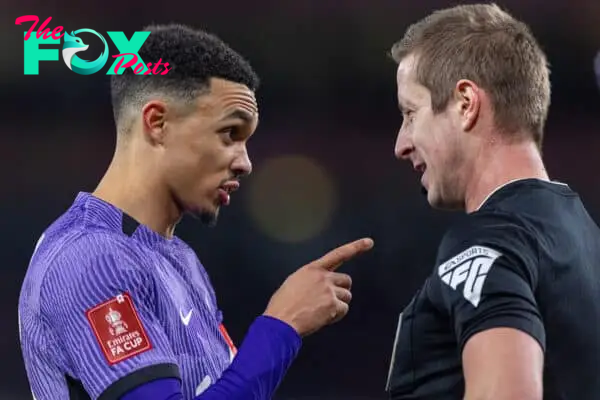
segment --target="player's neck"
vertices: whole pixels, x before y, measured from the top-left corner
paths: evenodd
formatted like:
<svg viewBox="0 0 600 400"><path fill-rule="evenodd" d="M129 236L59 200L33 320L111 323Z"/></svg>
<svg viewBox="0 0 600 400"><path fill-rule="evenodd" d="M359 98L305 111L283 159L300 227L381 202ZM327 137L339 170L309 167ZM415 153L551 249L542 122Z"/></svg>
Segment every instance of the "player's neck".
<svg viewBox="0 0 600 400"><path fill-rule="evenodd" d="M471 169L474 173L467 184L465 200L466 213L475 212L493 192L502 186L512 181L521 179L534 178L545 180L550 180L536 145L532 142L521 142L516 144L498 143L493 143L485 147L478 155Z"/></svg>
<svg viewBox="0 0 600 400"><path fill-rule="evenodd" d="M150 170L140 167L140 162L133 159L115 155L107 171L95 190L93 195L111 204L130 216L140 223L163 236L169 238L173 236L175 226L181 218L181 214L169 194L159 182L159 175Z"/></svg>

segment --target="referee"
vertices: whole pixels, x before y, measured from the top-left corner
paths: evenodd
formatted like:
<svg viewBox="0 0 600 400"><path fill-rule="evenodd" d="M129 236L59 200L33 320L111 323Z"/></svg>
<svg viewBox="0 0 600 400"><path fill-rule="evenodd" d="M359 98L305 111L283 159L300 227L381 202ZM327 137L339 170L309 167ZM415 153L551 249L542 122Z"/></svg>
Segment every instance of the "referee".
<svg viewBox="0 0 600 400"><path fill-rule="evenodd" d="M397 96L404 119L395 144L396 157L410 162L419 175L431 207L466 211L466 218L447 231L439 247L433 271L400 316L388 378L388 390L392 399L536 400L573 400L600 399L600 230L588 214L578 195L567 185L550 180L541 157L542 137L550 101L549 72L546 57L527 26L494 5L464 5L435 12L411 27L391 51L397 67Z"/></svg>

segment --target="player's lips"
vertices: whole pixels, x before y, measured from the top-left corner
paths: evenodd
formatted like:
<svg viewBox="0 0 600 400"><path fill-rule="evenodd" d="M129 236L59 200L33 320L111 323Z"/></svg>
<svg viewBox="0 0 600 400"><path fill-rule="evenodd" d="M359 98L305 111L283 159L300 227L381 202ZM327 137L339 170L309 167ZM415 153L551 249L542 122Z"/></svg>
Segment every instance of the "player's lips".
<svg viewBox="0 0 600 400"><path fill-rule="evenodd" d="M222 189L229 193L230 193L238 189L239 189L240 184L239 181L228 181L219 187Z"/></svg>
<svg viewBox="0 0 600 400"><path fill-rule="evenodd" d="M219 200L222 205L229 205L230 201L230 196L232 192L236 191L239 187L240 185L238 181L227 181L219 187L218 191L219 195Z"/></svg>

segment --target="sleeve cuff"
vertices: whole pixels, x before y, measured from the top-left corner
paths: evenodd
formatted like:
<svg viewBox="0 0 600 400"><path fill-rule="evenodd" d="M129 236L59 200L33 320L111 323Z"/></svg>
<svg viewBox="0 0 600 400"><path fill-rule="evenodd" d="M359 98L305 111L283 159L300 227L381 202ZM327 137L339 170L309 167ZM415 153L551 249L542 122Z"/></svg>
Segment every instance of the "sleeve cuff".
<svg viewBox="0 0 600 400"><path fill-rule="evenodd" d="M522 331L535 339L539 344L544 353L546 350L546 340L544 327L542 323L539 319L529 319L522 316L512 315L502 315L495 318L484 321L476 327L471 329L463 334L460 341L460 348L461 354L469 339L476 334L494 328L511 328Z"/></svg>
<svg viewBox="0 0 600 400"><path fill-rule="evenodd" d="M126 376L115 382L110 386L99 396L99 400L115 400L120 399L123 395L140 386L157 379L164 378L174 378L180 380L180 374L179 367L174 364L157 364L142 368Z"/></svg>
<svg viewBox="0 0 600 400"><path fill-rule="evenodd" d="M255 320L254 324L263 327L265 330L270 331L276 334L282 338L286 344L288 344L294 349L294 353L297 353L300 348L302 343L302 339L298 332L288 324L276 318L264 315L262 315Z"/></svg>

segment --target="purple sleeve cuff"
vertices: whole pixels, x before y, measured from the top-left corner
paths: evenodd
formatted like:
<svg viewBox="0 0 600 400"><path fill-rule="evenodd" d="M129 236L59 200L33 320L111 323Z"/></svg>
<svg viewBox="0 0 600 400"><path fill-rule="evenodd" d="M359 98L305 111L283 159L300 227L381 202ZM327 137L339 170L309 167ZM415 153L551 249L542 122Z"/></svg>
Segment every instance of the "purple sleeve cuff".
<svg viewBox="0 0 600 400"><path fill-rule="evenodd" d="M262 315L256 319L253 325L254 326L258 324L263 326L267 331L270 330L274 333L280 336L283 341L292 348L295 354L297 354L301 346L302 342L301 336L297 333L295 329L288 324L276 318L264 315Z"/></svg>
<svg viewBox="0 0 600 400"><path fill-rule="evenodd" d="M277 319L266 316L260 316L252 324L232 364L223 373L220 379L193 400L266 400L271 398L300 350L302 340L298 333L289 325ZM159 379L140 386L127 393L121 400L183 400L180 381L176 379Z"/></svg>
<svg viewBox="0 0 600 400"><path fill-rule="evenodd" d="M260 316L252 324L239 350L230 367L223 374L220 380L196 400L215 399L248 400L271 399L274 393L300 350L302 340L296 331L289 325L277 319L266 316ZM219 393L221 397L212 397L213 393Z"/></svg>

